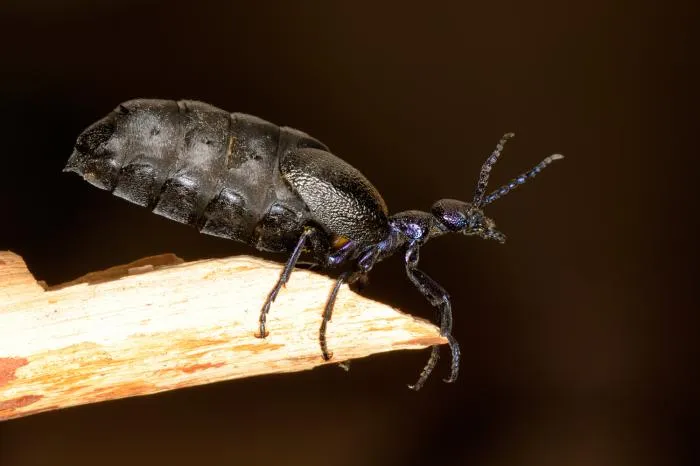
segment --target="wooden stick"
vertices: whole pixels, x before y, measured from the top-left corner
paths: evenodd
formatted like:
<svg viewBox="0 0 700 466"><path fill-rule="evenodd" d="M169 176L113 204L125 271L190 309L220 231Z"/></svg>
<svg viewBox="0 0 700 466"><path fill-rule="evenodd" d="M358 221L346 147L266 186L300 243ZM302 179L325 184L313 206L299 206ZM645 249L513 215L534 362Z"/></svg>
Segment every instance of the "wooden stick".
<svg viewBox="0 0 700 466"><path fill-rule="evenodd" d="M265 339L255 338L261 305L279 276L281 265L248 256L185 263L170 254L87 275L79 280L51 288L38 284L18 255L0 251L0 420L82 404L139 395L248 376L305 370L327 363L320 356L318 337L323 307L334 282L327 277L304 270L296 270L270 310L268 321L269 336ZM327 335L334 363L392 350L415 349L446 343L434 325L358 295L344 286L339 293Z"/></svg>

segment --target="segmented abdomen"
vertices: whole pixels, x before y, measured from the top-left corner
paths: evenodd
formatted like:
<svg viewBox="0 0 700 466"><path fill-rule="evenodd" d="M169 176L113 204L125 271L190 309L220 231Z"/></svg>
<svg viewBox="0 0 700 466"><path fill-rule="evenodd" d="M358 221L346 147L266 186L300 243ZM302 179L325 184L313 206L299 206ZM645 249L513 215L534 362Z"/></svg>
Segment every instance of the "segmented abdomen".
<svg viewBox="0 0 700 466"><path fill-rule="evenodd" d="M243 114L231 114L207 104L193 101L139 100L126 101L106 117L91 126L81 134L65 169L80 174L91 183L133 203L150 208L156 213L180 222L198 226L203 232L249 242L255 226L280 194L284 199L286 188L273 180L277 173L277 157L280 140L280 127L259 118Z"/></svg>

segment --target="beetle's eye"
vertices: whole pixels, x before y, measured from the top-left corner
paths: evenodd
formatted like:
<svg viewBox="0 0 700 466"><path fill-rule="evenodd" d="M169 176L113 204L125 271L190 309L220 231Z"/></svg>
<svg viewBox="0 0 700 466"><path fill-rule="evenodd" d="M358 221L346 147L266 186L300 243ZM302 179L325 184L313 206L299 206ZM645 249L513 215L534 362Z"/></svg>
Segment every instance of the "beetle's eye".
<svg viewBox="0 0 700 466"><path fill-rule="evenodd" d="M450 231L457 231L461 230L467 226L468 219L466 213L469 208L466 202L450 199L442 199L434 204L431 210L433 215Z"/></svg>
<svg viewBox="0 0 700 466"><path fill-rule="evenodd" d="M443 224L452 230L460 230L464 228L467 224L467 220L462 212L456 211L447 211L442 214L441 220Z"/></svg>

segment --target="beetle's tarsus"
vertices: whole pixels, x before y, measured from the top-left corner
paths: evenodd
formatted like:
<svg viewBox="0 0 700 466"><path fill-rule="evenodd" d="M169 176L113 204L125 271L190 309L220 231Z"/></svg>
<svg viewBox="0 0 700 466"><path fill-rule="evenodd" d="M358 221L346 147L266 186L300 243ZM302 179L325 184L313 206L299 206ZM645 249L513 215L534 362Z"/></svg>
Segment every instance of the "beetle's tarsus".
<svg viewBox="0 0 700 466"><path fill-rule="evenodd" d="M328 351L327 345L326 334L326 329L328 320L325 319L325 311L324 314L324 318L322 321L319 332L319 342L321 350L323 360L328 361L332 359L333 353Z"/></svg>
<svg viewBox="0 0 700 466"><path fill-rule="evenodd" d="M442 380L446 383L452 383L456 381L458 377L459 371L459 361L461 356L460 347L456 339L450 334L444 335L448 340L449 347L451 351L452 355L451 372L449 377Z"/></svg>
<svg viewBox="0 0 700 466"><path fill-rule="evenodd" d="M436 345L431 347L431 353L428 361L424 367L416 383L412 385L408 385L409 388L415 391L417 391L421 389L437 364L439 357L439 347Z"/></svg>
<svg viewBox="0 0 700 466"><path fill-rule="evenodd" d="M268 296L261 310L259 321L259 327L258 332L253 335L257 338L265 338L270 334L266 330L266 317L269 311L271 304L274 300L277 294L274 289Z"/></svg>
<svg viewBox="0 0 700 466"><path fill-rule="evenodd" d="M326 336L326 330L328 322L330 322L334 305L339 291L342 284L348 280L349 272L344 272L338 277L326 303L322 317L322 322L319 331L319 342L322 354L324 360L328 361L333 358L333 353L328 351Z"/></svg>
<svg viewBox="0 0 700 466"><path fill-rule="evenodd" d="M266 326L265 322L260 322L259 324L259 328L258 330L254 335L256 338L263 339L269 336L269 332L266 330Z"/></svg>

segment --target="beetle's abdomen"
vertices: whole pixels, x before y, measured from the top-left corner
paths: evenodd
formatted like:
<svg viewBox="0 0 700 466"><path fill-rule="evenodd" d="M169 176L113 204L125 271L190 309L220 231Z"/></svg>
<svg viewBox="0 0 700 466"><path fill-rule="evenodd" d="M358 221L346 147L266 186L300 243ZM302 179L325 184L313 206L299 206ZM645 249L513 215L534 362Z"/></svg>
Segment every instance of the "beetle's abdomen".
<svg viewBox="0 0 700 466"><path fill-rule="evenodd" d="M231 119L229 114L209 105L197 102L178 102L179 121L174 132L176 139L173 155L166 170L153 170L151 162L158 163L158 159L153 157L146 152L140 155L136 154L130 164L147 172L154 171L153 181L147 190L148 197L146 199L156 213L177 221L191 224L196 221L206 206L217 193L220 178L225 166L226 161L224 156L228 142ZM133 195L136 191L129 182L129 165L124 165L114 194L134 202ZM155 152L160 145L160 141L154 143ZM145 127L135 128L147 131L149 120ZM151 130L158 137L158 127ZM168 127L167 133L172 133ZM163 140L163 147L167 145Z"/></svg>
<svg viewBox="0 0 700 466"><path fill-rule="evenodd" d="M255 117L243 114L231 114L202 102L138 99L123 103L106 117L92 125L81 134L66 167L67 171L75 171L92 184L136 204L151 208L156 213L180 222L197 226L205 233L248 241L256 224L272 200L268 192L276 164L280 130L278 126Z"/></svg>
<svg viewBox="0 0 700 466"><path fill-rule="evenodd" d="M75 150L66 167L81 174L93 184L138 205L152 207L155 212L178 221L187 223L189 215L195 212L202 202L213 197L218 179L213 175L222 173L231 122L230 114L211 106L200 102L149 100L141 99L123 103L109 115L91 126L78 139Z"/></svg>

